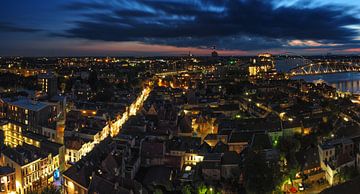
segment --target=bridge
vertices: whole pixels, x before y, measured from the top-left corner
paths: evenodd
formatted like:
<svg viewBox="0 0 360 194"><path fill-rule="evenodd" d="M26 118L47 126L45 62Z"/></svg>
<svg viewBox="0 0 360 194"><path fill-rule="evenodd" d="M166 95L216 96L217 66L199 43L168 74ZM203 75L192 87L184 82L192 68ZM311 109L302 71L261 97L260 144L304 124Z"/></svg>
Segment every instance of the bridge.
<svg viewBox="0 0 360 194"><path fill-rule="evenodd" d="M348 72L360 72L360 63L344 62L319 62L315 63L312 63L301 66L296 67L290 70L288 73L289 76L308 75L329 74L333 73Z"/></svg>

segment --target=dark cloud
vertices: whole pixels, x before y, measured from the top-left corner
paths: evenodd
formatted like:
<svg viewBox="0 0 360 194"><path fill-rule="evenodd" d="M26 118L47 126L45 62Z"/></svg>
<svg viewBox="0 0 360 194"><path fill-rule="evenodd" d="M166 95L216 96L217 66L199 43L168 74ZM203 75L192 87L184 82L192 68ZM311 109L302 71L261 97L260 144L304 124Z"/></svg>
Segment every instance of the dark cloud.
<svg viewBox="0 0 360 194"><path fill-rule="evenodd" d="M74 2L69 4L65 4L65 5L61 7L66 10L78 10L82 11L92 9L107 9L110 7L104 4L95 2L90 2L90 1L88 2Z"/></svg>
<svg viewBox="0 0 360 194"><path fill-rule="evenodd" d="M348 7L342 7L324 6L311 8L303 7L282 7L274 8L270 1L258 0L229 0L219 1L215 0L183 1L148 1L134 0L131 7L125 3L121 6L97 5L95 7L107 8L106 12L94 14L90 12L85 15L86 20L74 21L75 27L67 30L61 36L93 40L114 41L138 41L151 44L162 44L167 45L201 47L215 45L224 49L239 49L250 50L287 47L287 41L295 39L345 44L350 43L355 44L353 37L357 35L355 31L343 26L360 23L360 19L348 14ZM67 5L68 8L76 8L83 11L94 8L93 4L76 4Z"/></svg>
<svg viewBox="0 0 360 194"><path fill-rule="evenodd" d="M43 30L38 29L22 27L9 23L4 22L0 22L0 32L17 32L26 33L39 32Z"/></svg>

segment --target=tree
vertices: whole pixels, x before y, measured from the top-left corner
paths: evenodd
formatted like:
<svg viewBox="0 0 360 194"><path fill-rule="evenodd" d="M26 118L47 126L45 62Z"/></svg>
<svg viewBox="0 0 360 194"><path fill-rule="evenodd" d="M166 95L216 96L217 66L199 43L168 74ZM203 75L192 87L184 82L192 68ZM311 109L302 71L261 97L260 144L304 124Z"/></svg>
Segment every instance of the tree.
<svg viewBox="0 0 360 194"><path fill-rule="evenodd" d="M161 189L157 188L154 192L154 194L163 194L163 191Z"/></svg>
<svg viewBox="0 0 360 194"><path fill-rule="evenodd" d="M207 188L205 184L201 182L197 187L197 193L200 194L206 194L207 190Z"/></svg>
<svg viewBox="0 0 360 194"><path fill-rule="evenodd" d="M192 189L191 185L188 184L182 187L182 194L192 194L193 192L193 187Z"/></svg>
<svg viewBox="0 0 360 194"><path fill-rule="evenodd" d="M289 178L291 182L291 184L296 175L300 170L300 167L295 154L300 150L301 146L300 142L298 139L294 138L289 138L281 137L279 141L278 148L280 151L282 156L285 156L287 163L284 170L284 176L287 180Z"/></svg>
<svg viewBox="0 0 360 194"><path fill-rule="evenodd" d="M301 147L300 141L294 138L289 138L283 137L279 139L278 148L283 155L285 156L287 163L287 165L291 168L297 167L298 165L298 163L296 159L295 153L299 151Z"/></svg>
<svg viewBox="0 0 360 194"><path fill-rule="evenodd" d="M354 167L350 167L346 166L342 168L341 168L338 174L339 178L339 182L345 182L354 178L359 175L359 174L356 168Z"/></svg>
<svg viewBox="0 0 360 194"><path fill-rule="evenodd" d="M244 176L245 186L247 193L262 194L270 193L275 190L279 180L280 180L279 174L279 170L277 162L270 163L272 162L267 163L265 159L261 153L257 152L249 151L245 161L245 172Z"/></svg>

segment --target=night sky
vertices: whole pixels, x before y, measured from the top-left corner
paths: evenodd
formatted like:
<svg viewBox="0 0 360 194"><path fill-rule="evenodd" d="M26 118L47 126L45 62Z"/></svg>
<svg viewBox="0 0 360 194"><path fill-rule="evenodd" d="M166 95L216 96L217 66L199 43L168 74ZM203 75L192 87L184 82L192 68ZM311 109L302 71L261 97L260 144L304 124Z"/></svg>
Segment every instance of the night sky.
<svg viewBox="0 0 360 194"><path fill-rule="evenodd" d="M329 52L336 54L360 54L360 0L208 0L75 0L1 0L0 5L0 55L11 56L82 56L89 55L118 56L185 55L190 51L197 55L208 55L214 44L221 55L251 55L265 51L275 53L294 52L300 54L325 54Z"/></svg>

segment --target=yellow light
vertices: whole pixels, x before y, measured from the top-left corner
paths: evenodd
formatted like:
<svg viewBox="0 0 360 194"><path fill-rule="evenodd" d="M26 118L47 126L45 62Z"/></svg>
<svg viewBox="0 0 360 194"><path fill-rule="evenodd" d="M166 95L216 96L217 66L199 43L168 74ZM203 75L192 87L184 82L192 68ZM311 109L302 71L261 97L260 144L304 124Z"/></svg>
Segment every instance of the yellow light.
<svg viewBox="0 0 360 194"><path fill-rule="evenodd" d="M191 166L186 166L185 169L185 171L191 171L192 167L191 169Z"/></svg>
<svg viewBox="0 0 360 194"><path fill-rule="evenodd" d="M279 114L281 118L282 117L285 115L285 112L282 112Z"/></svg>
<svg viewBox="0 0 360 194"><path fill-rule="evenodd" d="M21 188L21 183L20 185L19 181L16 181L16 188Z"/></svg>
<svg viewBox="0 0 360 194"><path fill-rule="evenodd" d="M73 190L75 186L74 185L72 181L68 181L68 185L69 189Z"/></svg>

